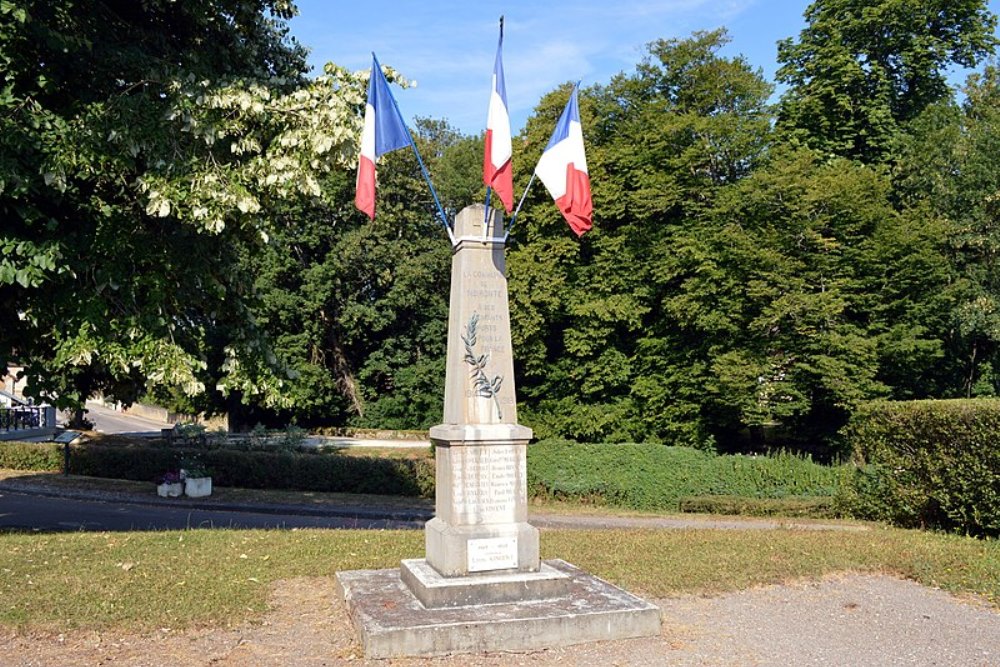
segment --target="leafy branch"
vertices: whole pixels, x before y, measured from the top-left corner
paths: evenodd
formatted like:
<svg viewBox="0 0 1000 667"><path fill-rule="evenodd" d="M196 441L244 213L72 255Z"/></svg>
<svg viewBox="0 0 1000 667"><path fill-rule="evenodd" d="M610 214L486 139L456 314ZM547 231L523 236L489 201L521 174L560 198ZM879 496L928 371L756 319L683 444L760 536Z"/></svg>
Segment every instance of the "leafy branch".
<svg viewBox="0 0 1000 667"><path fill-rule="evenodd" d="M474 388L479 397L492 398L497 409L498 419L502 421L503 417L498 398L498 394L502 383L502 377L498 375L490 381L485 369L490 357L489 352L477 356L474 349L477 343L477 332L479 317L479 313L473 313L461 337L465 347L465 354L464 361L472 367L471 377Z"/></svg>

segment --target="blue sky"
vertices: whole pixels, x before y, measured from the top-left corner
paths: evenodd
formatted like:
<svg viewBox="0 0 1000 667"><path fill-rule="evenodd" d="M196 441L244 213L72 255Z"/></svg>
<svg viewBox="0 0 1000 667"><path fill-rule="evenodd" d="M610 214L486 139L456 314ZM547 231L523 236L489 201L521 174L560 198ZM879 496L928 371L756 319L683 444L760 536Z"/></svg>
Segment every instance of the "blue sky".
<svg viewBox="0 0 1000 667"><path fill-rule="evenodd" d="M444 118L461 131L474 135L484 129L500 14L505 15L504 63L512 130L518 133L542 95L566 81L582 80L584 86L608 82L616 72L631 71L642 56L645 44L659 38L684 38L694 31L727 27L732 41L723 53L730 56L741 54L773 82L778 40L797 35L804 25L802 15L810 0L574 0L546 2L537 0L476 1L426 0L364 0L341 2L334 0L295 0L301 13L291 21L292 34L311 51L310 62L317 70L329 60L353 70L369 68L371 52L418 84L415 89L395 90L400 109L409 122L416 116ZM1000 11L1000 0L990 0L991 11ZM964 74L955 74L956 83L964 79Z"/></svg>

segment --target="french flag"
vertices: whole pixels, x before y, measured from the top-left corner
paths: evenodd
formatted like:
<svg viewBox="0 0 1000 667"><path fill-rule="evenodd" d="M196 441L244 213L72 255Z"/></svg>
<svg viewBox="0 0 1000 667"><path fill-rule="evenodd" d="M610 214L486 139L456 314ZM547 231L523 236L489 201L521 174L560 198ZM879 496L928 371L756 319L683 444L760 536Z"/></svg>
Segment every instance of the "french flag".
<svg viewBox="0 0 1000 667"><path fill-rule="evenodd" d="M374 54L370 77L357 175L355 205L371 219L375 218L376 161L381 155L412 144L412 139L394 101L386 79Z"/></svg>
<svg viewBox="0 0 1000 667"><path fill-rule="evenodd" d="M535 173L544 184L572 230L579 237L592 228L592 199L577 98L577 86L574 90L535 169Z"/></svg>
<svg viewBox="0 0 1000 667"><path fill-rule="evenodd" d="M484 184L496 192L508 213L512 211L513 203L512 157L512 141L502 60L502 28L496 54L486 128L483 176Z"/></svg>

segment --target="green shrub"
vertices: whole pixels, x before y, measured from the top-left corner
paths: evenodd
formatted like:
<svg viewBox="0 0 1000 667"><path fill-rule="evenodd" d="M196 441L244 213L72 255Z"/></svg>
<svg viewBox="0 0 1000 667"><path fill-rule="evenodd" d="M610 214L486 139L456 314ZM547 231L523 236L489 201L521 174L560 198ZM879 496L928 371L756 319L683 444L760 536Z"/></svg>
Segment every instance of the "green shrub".
<svg viewBox="0 0 1000 667"><path fill-rule="evenodd" d="M701 513L750 516L807 517L812 518L835 518L838 514L833 497L750 498L738 496L697 496L681 498L679 502L680 511L686 513Z"/></svg>
<svg viewBox="0 0 1000 667"><path fill-rule="evenodd" d="M1000 400L993 399L896 402L873 402L860 407L855 413L845 430L856 467L838 501L855 516L891 522L906 527L929 527L962 532L973 535L1000 535Z"/></svg>
<svg viewBox="0 0 1000 667"><path fill-rule="evenodd" d="M838 481L838 469L817 464L805 457L784 453L773 456L719 456L705 451L689 448L631 444L615 445L587 445L552 439L528 447L528 493L544 498L567 499L647 510L678 511L681 498L692 496L725 495L758 498L783 498L793 496L834 496Z"/></svg>
<svg viewBox="0 0 1000 667"><path fill-rule="evenodd" d="M19 470L50 471L58 471L63 469L63 449L61 445L50 443L35 443L4 441L0 443L0 468Z"/></svg>
<svg viewBox="0 0 1000 667"><path fill-rule="evenodd" d="M154 479L165 471L179 469L182 461L196 459L211 475L215 485L237 487L432 497L434 493L434 464L430 459L395 459L281 451L245 451L230 449L192 448L172 448L150 445L114 446L86 444L72 448L70 470L73 474L144 481Z"/></svg>

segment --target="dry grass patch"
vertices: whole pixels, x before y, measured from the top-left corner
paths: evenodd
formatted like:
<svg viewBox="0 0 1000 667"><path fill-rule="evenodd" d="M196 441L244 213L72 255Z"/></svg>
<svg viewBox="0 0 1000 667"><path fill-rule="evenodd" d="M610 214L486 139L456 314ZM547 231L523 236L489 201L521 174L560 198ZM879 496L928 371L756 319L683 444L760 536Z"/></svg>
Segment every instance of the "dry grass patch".
<svg viewBox="0 0 1000 667"><path fill-rule="evenodd" d="M766 531L698 530L552 531L543 542L545 557L567 557L577 565L650 597L663 597L692 593L717 593L808 578L817 578L837 572L859 572L891 574L955 592L974 593L1000 606L1000 542L893 529L854 532L784 530Z"/></svg>

